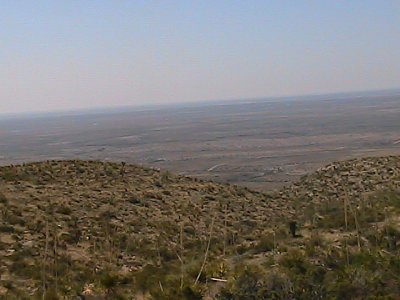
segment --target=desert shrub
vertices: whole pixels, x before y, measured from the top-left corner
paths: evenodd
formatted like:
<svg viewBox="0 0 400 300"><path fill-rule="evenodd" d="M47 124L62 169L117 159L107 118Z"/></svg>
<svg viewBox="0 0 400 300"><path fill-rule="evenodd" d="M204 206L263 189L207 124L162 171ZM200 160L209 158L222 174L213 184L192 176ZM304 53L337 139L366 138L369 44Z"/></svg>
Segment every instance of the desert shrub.
<svg viewBox="0 0 400 300"><path fill-rule="evenodd" d="M237 270L236 279L227 286L222 289L216 298L219 300L236 300L259 299L265 299L260 297L263 291L263 281L264 275L260 268L253 266L244 266L243 269Z"/></svg>
<svg viewBox="0 0 400 300"><path fill-rule="evenodd" d="M368 229L363 231L363 237L365 237L371 245L375 246L379 246L381 243L382 237L381 239L381 234L377 229L376 227L371 227Z"/></svg>
<svg viewBox="0 0 400 300"><path fill-rule="evenodd" d="M102 287L106 289L107 290L111 290L115 288L116 288L119 283L119 280L118 275L114 274L111 273L106 271L102 274L101 275L99 281Z"/></svg>
<svg viewBox="0 0 400 300"><path fill-rule="evenodd" d="M371 206L364 205L360 206L360 207L357 213L358 221L361 227L362 226L366 226L370 223L380 222L384 221L385 217L384 211L382 206L378 204Z"/></svg>
<svg viewBox="0 0 400 300"><path fill-rule="evenodd" d="M341 229L345 228L344 205L342 200L330 200L323 204L316 210L321 217L317 219L314 219L316 228L333 229ZM362 203L356 208L353 203L352 209L348 206L348 217L347 224L349 230L355 230L356 228L354 213L356 213L359 227L362 228L367 226L371 223L384 221L385 217L382 204L376 203L372 205L366 203Z"/></svg>
<svg viewBox="0 0 400 300"><path fill-rule="evenodd" d="M383 232L383 233L387 242L387 249L392 250L393 250L397 249L397 245L400 240L400 232L395 226L391 224L388 224L384 227Z"/></svg>
<svg viewBox="0 0 400 300"><path fill-rule="evenodd" d="M297 250L290 250L280 261L280 263L283 267L283 271L291 282L294 295L296 295L296 299L326 299L326 291L324 282L327 272L326 268L318 264L310 262L307 257Z"/></svg>
<svg viewBox="0 0 400 300"><path fill-rule="evenodd" d="M268 274L265 280L264 287L262 293L263 299L293 299L293 285L290 279L284 274L280 274L276 272Z"/></svg>
<svg viewBox="0 0 400 300"><path fill-rule="evenodd" d="M69 244L76 244L80 241L82 234L81 230L78 230L80 229L76 227L72 227L69 232L63 232L60 236L60 240L64 241Z"/></svg>
<svg viewBox="0 0 400 300"><path fill-rule="evenodd" d="M315 220L315 224L317 228L326 228L330 229L337 228L344 228L345 225L343 203L337 200L331 200L323 204L318 210L319 214L323 217ZM349 224L351 221L351 217L349 217Z"/></svg>
<svg viewBox="0 0 400 300"><path fill-rule="evenodd" d="M17 181L19 178L17 171L13 169L5 169L1 174L0 172L1 177L6 181Z"/></svg>
<svg viewBox="0 0 400 300"><path fill-rule="evenodd" d="M245 197L247 192L247 189L244 187L240 186L236 186L236 195L240 197Z"/></svg>
<svg viewBox="0 0 400 300"><path fill-rule="evenodd" d="M323 258L324 265L328 268L333 269L337 269L343 267L346 263L345 253L345 249L343 247L342 251L333 248L329 250Z"/></svg>
<svg viewBox="0 0 400 300"><path fill-rule="evenodd" d="M274 248L274 243L270 236L264 236L258 241L254 248L254 253L262 253L272 251Z"/></svg>
<svg viewBox="0 0 400 300"><path fill-rule="evenodd" d="M138 240L138 244L135 250L135 254L142 257L152 261L154 262L158 260L158 251L154 245L153 242L147 239L143 239L139 241Z"/></svg>
<svg viewBox="0 0 400 300"><path fill-rule="evenodd" d="M44 294L44 298L42 299L47 300L59 300L60 298L57 293L54 289L48 289Z"/></svg>
<svg viewBox="0 0 400 300"><path fill-rule="evenodd" d="M138 272L134 275L135 281L135 286L138 291L145 293L153 289L154 286L158 286L159 282L165 275L165 270L161 268L156 267L152 265L148 264L139 272Z"/></svg>
<svg viewBox="0 0 400 300"><path fill-rule="evenodd" d="M280 264L291 272L295 274L304 274L306 273L309 266L309 264L306 259L306 258L300 251L296 250L291 250L284 256L280 259Z"/></svg>
<svg viewBox="0 0 400 300"><path fill-rule="evenodd" d="M100 214L98 218L99 220L103 220L105 223L112 219L113 218L115 218L117 213L116 212L114 209L110 208L110 209L104 211L100 213Z"/></svg>
<svg viewBox="0 0 400 300"><path fill-rule="evenodd" d="M325 244L325 242L322 235L319 234L319 232L313 232L308 240L308 241L312 246L317 247L323 247Z"/></svg>
<svg viewBox="0 0 400 300"><path fill-rule="evenodd" d="M36 251L34 249L30 248L22 248L20 244L18 244L14 247L17 248L18 246L19 250L15 251L10 257L9 255L9 259L13 261L18 261L26 259L32 257L36 255Z"/></svg>
<svg viewBox="0 0 400 300"><path fill-rule="evenodd" d="M175 253L167 246L161 246L159 250L159 254L163 261L166 262L177 259L177 257Z"/></svg>
<svg viewBox="0 0 400 300"><path fill-rule="evenodd" d="M182 291L182 299L189 300L199 300L203 299L203 296L201 291L191 286L185 286Z"/></svg>
<svg viewBox="0 0 400 300"><path fill-rule="evenodd" d="M384 190L386 191L379 192L374 195L370 198L371 202L381 202L385 205L388 206L392 206L398 208L400 208L400 191L392 190Z"/></svg>
<svg viewBox="0 0 400 300"><path fill-rule="evenodd" d="M153 191L148 190L144 191L144 197L147 199L153 199L162 200L163 198L162 194L156 191Z"/></svg>
<svg viewBox="0 0 400 300"><path fill-rule="evenodd" d="M41 277L40 267L37 266L33 264L29 264L29 263L22 259L21 259L14 261L10 267L10 272L27 279L34 279L39 280Z"/></svg>
<svg viewBox="0 0 400 300"><path fill-rule="evenodd" d="M29 222L26 225L28 229L34 232L42 232L44 230L45 224L41 219L31 219L26 221Z"/></svg>
<svg viewBox="0 0 400 300"><path fill-rule="evenodd" d="M123 243L121 243L121 250L124 250L128 255L132 255L135 253L139 246L138 244L138 240L136 238L130 237L128 236L127 238L123 240Z"/></svg>
<svg viewBox="0 0 400 300"><path fill-rule="evenodd" d="M185 239L183 243L185 251L186 250L190 250L194 252L196 252L192 254L194 254L198 252L198 249L202 249L205 247L200 239Z"/></svg>
<svg viewBox="0 0 400 300"><path fill-rule="evenodd" d="M242 285L244 281L238 281L232 289L228 290L224 287L216 299L227 300L234 300L238 299L243 300L252 299L256 300L273 299L293 299L293 288L292 284L290 280L285 274L276 272L272 272L265 275L261 274L259 279L253 278L253 280L257 279L252 295L248 290L247 294L241 293L240 298L236 298L237 289L238 291L242 288L238 286L235 286L239 284Z"/></svg>
<svg viewBox="0 0 400 300"><path fill-rule="evenodd" d="M172 196L172 192L168 190L163 190L162 193L163 195Z"/></svg>
<svg viewBox="0 0 400 300"><path fill-rule="evenodd" d="M59 255L57 261L57 265L52 267L54 268L54 272L57 272L58 276L65 276L68 274L71 263L72 265L71 259L70 257L63 255Z"/></svg>
<svg viewBox="0 0 400 300"><path fill-rule="evenodd" d="M0 250L4 250L8 249L8 244L4 243L0 241Z"/></svg>
<svg viewBox="0 0 400 300"><path fill-rule="evenodd" d="M172 299L177 300L199 300L203 299L203 294L202 290L197 287L193 287L192 285L184 285L181 289L179 279L173 284L169 283L163 287L163 291L159 289L152 291L150 299L159 300L168 300Z"/></svg>
<svg viewBox="0 0 400 300"><path fill-rule="evenodd" d="M286 225L278 227L277 227L275 231L275 240L279 242L282 242L288 239L289 235L289 231L287 229Z"/></svg>
<svg viewBox="0 0 400 300"><path fill-rule="evenodd" d="M67 232L63 232L59 234L58 238L59 242L71 243L75 243L75 242L72 236Z"/></svg>
<svg viewBox="0 0 400 300"><path fill-rule="evenodd" d="M77 291L83 289L84 284L88 282L92 282L94 280L93 271L93 266L87 266L78 262L71 261L69 265L69 282L73 285L73 289Z"/></svg>
<svg viewBox="0 0 400 300"><path fill-rule="evenodd" d="M14 227L7 225L0 225L0 232L7 233L13 233L15 231Z"/></svg>
<svg viewBox="0 0 400 300"><path fill-rule="evenodd" d="M186 226L183 229L184 233L190 235L195 235L196 232L193 226L188 226L190 225Z"/></svg>
<svg viewBox="0 0 400 300"><path fill-rule="evenodd" d="M180 230L179 226L174 222L169 220L164 220L156 223L155 226L162 232L163 232L169 236L173 236L174 235L179 234Z"/></svg>
<svg viewBox="0 0 400 300"><path fill-rule="evenodd" d="M186 273L184 276L183 286L181 286L180 266L176 264L169 264L164 264L161 268L148 265L139 273L135 275L136 283L135 287L142 292L149 292L151 296L151 299L180 299L185 300L194 299L192 300L202 299L202 291L200 287L193 287L194 278Z"/></svg>
<svg viewBox="0 0 400 300"><path fill-rule="evenodd" d="M355 234L350 234L350 235L346 237L346 241L348 246L358 246L358 240L359 240L357 235ZM361 245L361 240L360 243Z"/></svg>
<svg viewBox="0 0 400 300"><path fill-rule="evenodd" d="M243 227L246 228L246 227L252 229L256 227L257 226L257 222L253 220L249 219L242 219L240 223L239 224L238 223L239 227L238 229L242 229Z"/></svg>
<svg viewBox="0 0 400 300"><path fill-rule="evenodd" d="M64 204L60 205L56 208L56 212L62 214L66 215L70 215L72 213L72 209L67 205Z"/></svg>
<svg viewBox="0 0 400 300"><path fill-rule="evenodd" d="M11 213L10 214L9 213L5 219L9 224L14 225L19 225L24 226L25 224L25 219L16 215L17 214Z"/></svg>
<svg viewBox="0 0 400 300"><path fill-rule="evenodd" d="M0 192L0 203L2 204L6 204L8 203L8 199L7 198L4 194Z"/></svg>
<svg viewBox="0 0 400 300"><path fill-rule="evenodd" d="M141 205L142 203L142 201L138 196L134 195L135 196L131 196L129 199L128 197L128 202L135 205Z"/></svg>
<svg viewBox="0 0 400 300"><path fill-rule="evenodd" d="M377 285L379 279L375 275L375 274L362 268L355 266L348 266L342 271L336 273L335 280L326 281L327 294L328 298L335 297L335 299L371 299L370 297L378 294L380 289Z"/></svg>
<svg viewBox="0 0 400 300"><path fill-rule="evenodd" d="M228 266L226 262L224 261L213 261L206 265L205 271L206 277L211 277L224 278L227 274L228 270Z"/></svg>
<svg viewBox="0 0 400 300"><path fill-rule="evenodd" d="M190 277L193 281L194 280L197 278L199 271L201 268L202 262L200 261L192 261L186 268L186 274L189 280ZM205 282L206 280L206 276L205 272L202 272L200 278L199 277L199 282Z"/></svg>
<svg viewBox="0 0 400 300"><path fill-rule="evenodd" d="M376 253L368 251L363 251L359 252L351 252L349 256L349 261L351 265L355 265L364 268L368 269L370 271L374 271L380 268L378 262L380 259L378 254Z"/></svg>
<svg viewBox="0 0 400 300"><path fill-rule="evenodd" d="M240 244L235 247L236 253L240 255L243 255L244 254L251 249L253 248L249 245L244 243L242 244Z"/></svg>

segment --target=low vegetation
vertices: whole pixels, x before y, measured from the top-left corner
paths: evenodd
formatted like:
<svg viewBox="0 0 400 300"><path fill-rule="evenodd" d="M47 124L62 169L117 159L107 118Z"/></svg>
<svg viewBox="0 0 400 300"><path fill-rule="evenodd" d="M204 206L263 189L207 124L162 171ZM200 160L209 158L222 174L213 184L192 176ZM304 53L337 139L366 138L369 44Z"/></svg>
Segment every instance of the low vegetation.
<svg viewBox="0 0 400 300"><path fill-rule="evenodd" d="M397 299L400 291L400 157L383 157L360 159L332 164L277 192L267 194L251 191L246 188L198 180L122 163L107 163L95 161L53 161L0 168L0 297L7 299L59 299L90 295L106 299L230 299L234 300L261 299Z"/></svg>

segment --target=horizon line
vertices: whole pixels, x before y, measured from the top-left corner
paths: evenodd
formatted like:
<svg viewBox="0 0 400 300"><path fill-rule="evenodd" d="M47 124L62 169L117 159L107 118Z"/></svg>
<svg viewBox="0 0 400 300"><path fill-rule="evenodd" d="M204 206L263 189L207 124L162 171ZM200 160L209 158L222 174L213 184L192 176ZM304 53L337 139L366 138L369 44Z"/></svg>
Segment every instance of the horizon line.
<svg viewBox="0 0 400 300"><path fill-rule="evenodd" d="M302 98L298 100L307 100L307 98L315 98L310 100L315 100L316 97L330 97L335 96L339 97L348 96L374 96L372 95L356 95L360 93L365 94L376 93L395 92L396 94L390 96L400 95L400 87L392 88L343 91L336 92L316 93L299 94L295 95L279 96L250 97L215 99L188 101L182 101L166 103L161 102L146 104L135 104L108 106L87 107L64 109L45 110L29 111L0 113L0 120L35 117L58 116L90 114L119 113L123 109L128 109L138 111L144 111L155 110L158 108L163 108L174 107L182 105L193 106L197 106L230 105L250 103L268 101L272 101L270 102L281 100L287 101L296 100L292 98ZM322 100L335 100L333 99L319 99Z"/></svg>

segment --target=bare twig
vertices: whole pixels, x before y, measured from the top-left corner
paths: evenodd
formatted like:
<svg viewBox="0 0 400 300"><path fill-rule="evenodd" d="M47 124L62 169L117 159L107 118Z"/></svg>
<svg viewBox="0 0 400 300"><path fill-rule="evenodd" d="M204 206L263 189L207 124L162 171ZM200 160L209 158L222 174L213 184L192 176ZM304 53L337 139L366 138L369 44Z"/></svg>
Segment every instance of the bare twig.
<svg viewBox="0 0 400 300"><path fill-rule="evenodd" d="M195 281L194 285L196 285L198 282L205 266L205 263L206 265L208 255L211 242L213 229L215 218L215 214L214 216L211 223L210 228L209 237L207 246L202 265Z"/></svg>
<svg viewBox="0 0 400 300"><path fill-rule="evenodd" d="M224 233L223 250L223 256L225 259L226 254L226 250L227 234L227 204L225 205L224 214Z"/></svg>
<svg viewBox="0 0 400 300"><path fill-rule="evenodd" d="M49 236L49 233L48 220L46 220L46 225L45 242L45 246L42 264L42 279L43 291L42 298L43 300L45 299L46 289L46 267L48 255Z"/></svg>
<svg viewBox="0 0 400 300"><path fill-rule="evenodd" d="M343 205L344 203L344 214L345 226L345 230L348 231L348 217L347 212L348 200L348 196L347 191L346 193L343 200L344 201Z"/></svg>
<svg viewBox="0 0 400 300"><path fill-rule="evenodd" d="M184 276L183 272L184 270L183 251L184 253L183 242L183 223L182 221L180 228L180 257L178 256L179 259L181 263L181 278L180 287L181 291L183 288Z"/></svg>
<svg viewBox="0 0 400 300"><path fill-rule="evenodd" d="M352 213L354 217L356 229L357 237L358 248L360 252L361 249L361 246L360 231L357 215L356 209L355 211L350 204L349 202L349 206L350 210Z"/></svg>

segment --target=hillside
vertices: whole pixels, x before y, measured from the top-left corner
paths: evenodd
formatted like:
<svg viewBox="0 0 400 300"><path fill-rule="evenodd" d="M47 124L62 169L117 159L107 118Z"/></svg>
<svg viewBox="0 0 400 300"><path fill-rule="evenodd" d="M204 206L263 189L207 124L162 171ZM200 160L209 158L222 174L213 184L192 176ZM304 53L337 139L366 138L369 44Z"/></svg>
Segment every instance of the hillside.
<svg viewBox="0 0 400 300"><path fill-rule="evenodd" d="M1 211L0 240L0 296L9 299L70 297L94 295L111 299L143 299L151 297L155 299L311 299L331 298L348 299L350 294L355 299L384 295L394 299L399 295L400 261L398 257L400 214L400 157L382 157L359 159L331 164L312 174L305 176L298 182L277 192L265 194L241 187L198 180L121 163L107 163L95 161L53 161L5 167L0 167L0 207ZM289 222L296 222L298 229L296 237L289 235Z"/></svg>

